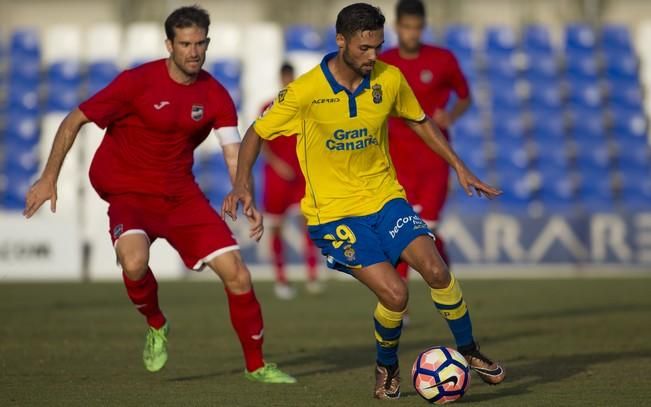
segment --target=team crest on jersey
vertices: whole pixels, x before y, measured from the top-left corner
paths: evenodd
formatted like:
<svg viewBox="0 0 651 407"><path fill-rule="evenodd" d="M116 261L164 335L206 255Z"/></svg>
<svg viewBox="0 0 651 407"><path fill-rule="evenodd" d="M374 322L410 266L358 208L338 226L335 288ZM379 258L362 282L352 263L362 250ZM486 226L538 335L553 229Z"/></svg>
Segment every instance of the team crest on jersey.
<svg viewBox="0 0 651 407"><path fill-rule="evenodd" d="M121 235L123 232L123 224L119 224L115 226L113 230L113 238L117 240Z"/></svg>
<svg viewBox="0 0 651 407"><path fill-rule="evenodd" d="M346 257L347 261L351 262L355 261L356 255L355 251L352 247L351 245L348 245L344 247L344 256Z"/></svg>
<svg viewBox="0 0 651 407"><path fill-rule="evenodd" d="M372 86L372 92L373 102L376 104L380 104L382 101L382 89L380 84L376 84Z"/></svg>
<svg viewBox="0 0 651 407"><path fill-rule="evenodd" d="M431 82L433 78L433 73L429 70L422 70L420 74L420 78L421 82L426 84Z"/></svg>
<svg viewBox="0 0 651 407"><path fill-rule="evenodd" d="M203 118L204 114L204 109L203 105L195 104L196 105L192 105L191 114L192 119L195 121L199 121Z"/></svg>
<svg viewBox="0 0 651 407"><path fill-rule="evenodd" d="M278 102L281 103L284 101L285 96L287 92L287 89L282 89L278 94Z"/></svg>

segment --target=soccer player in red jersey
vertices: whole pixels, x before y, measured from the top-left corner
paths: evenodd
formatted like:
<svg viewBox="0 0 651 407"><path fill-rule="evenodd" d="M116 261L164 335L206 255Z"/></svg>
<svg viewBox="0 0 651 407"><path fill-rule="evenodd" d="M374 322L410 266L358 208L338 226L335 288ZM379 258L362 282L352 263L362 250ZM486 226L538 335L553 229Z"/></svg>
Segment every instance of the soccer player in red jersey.
<svg viewBox="0 0 651 407"><path fill-rule="evenodd" d="M469 107L471 102L469 89L465 78L453 53L443 48L422 44L421 38L425 23L425 9L421 0L400 0L396 8L396 29L399 43L398 47L390 49L380 55L380 59L399 68L413 90L425 113L430 116L442 131L443 135L449 139L448 129ZM436 229L448 192L449 166L441 157L425 147L423 140L400 119L390 118L389 123L390 153L400 182L406 190L408 200L434 233L436 246L444 261L449 264L443 240ZM403 278L407 278L408 265L402 261L396 268ZM453 91L458 98L450 109L446 111L446 106ZM418 152L419 158L414 160L414 152Z"/></svg>
<svg viewBox="0 0 651 407"><path fill-rule="evenodd" d="M285 271L284 256L284 245L282 235L282 228L287 212L293 207L297 207L305 193L305 180L301 172L296 152L296 136L292 137L280 137L265 142L262 151L265 163L264 168L263 205L267 218L270 222L271 246L276 278L275 293L278 298L285 299L291 299L295 297L295 290L288 282ZM307 267L307 280L306 288L309 293L318 294L322 289L318 279L316 250L305 228L304 234L305 259ZM280 80L283 89L294 80L295 75L293 66L285 62L280 68ZM262 109L262 114L270 107L273 101L269 101Z"/></svg>
<svg viewBox="0 0 651 407"><path fill-rule="evenodd" d="M107 131L91 163L90 180L100 197L109 203L110 235L114 245L128 295L138 311L145 316L148 324L143 360L147 370L154 372L163 368L167 360L167 340L169 324L158 303L156 278L148 265L150 244L157 238L164 238L177 250L188 268L199 270L208 265L223 281L228 300L231 321L242 346L246 366L245 375L250 380L272 383L292 383L296 380L263 360L263 321L260 306L253 290L249 271L242 260L237 243L227 225L211 206L197 185L192 174L193 150L216 128L232 180L235 173L240 138L236 128L237 118L235 107L225 88L202 68L208 45L209 16L203 9L194 6L180 8L171 13L165 22L169 58L153 61L123 72L110 84L69 113L58 128L44 172L27 193L24 215L30 218L46 200L50 200L52 213L56 208L56 184L62 164L82 125L91 121ZM258 241L263 232L260 213L253 206L245 214L253 226L249 235Z"/></svg>

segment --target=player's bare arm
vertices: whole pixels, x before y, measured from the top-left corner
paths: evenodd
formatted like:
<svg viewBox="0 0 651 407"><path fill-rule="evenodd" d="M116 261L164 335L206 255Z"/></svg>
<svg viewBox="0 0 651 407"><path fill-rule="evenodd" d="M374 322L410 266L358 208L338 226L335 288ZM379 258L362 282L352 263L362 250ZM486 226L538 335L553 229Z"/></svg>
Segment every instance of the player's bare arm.
<svg viewBox="0 0 651 407"><path fill-rule="evenodd" d="M405 120L411 129L418 134L428 147L438 154L456 171L459 182L469 196L473 195L472 189L475 190L478 196L485 196L490 199L494 198L503 192L491 186L484 183L480 180L470 171L462 160L456 154L438 128L429 118L421 122Z"/></svg>
<svg viewBox="0 0 651 407"><path fill-rule="evenodd" d="M468 110L471 104L471 97L466 97L468 98L459 99L456 101L450 110L438 109L434 112L434 114L432 118L439 127L446 129L452 126L457 120L460 117Z"/></svg>
<svg viewBox="0 0 651 407"><path fill-rule="evenodd" d="M253 195L253 187L252 168L260 152L263 141L251 126L247 131L240 146L237 163L237 169L232 191L225 197L222 207L222 217L228 216L235 221L237 218L237 211L240 201L243 206L243 212L252 224L251 233L251 237L258 241L262 236L263 231L262 224L262 216L255 207Z"/></svg>
<svg viewBox="0 0 651 407"><path fill-rule="evenodd" d="M237 170L238 156L240 148L240 143L234 143L230 144L223 145L223 151L224 159L226 163L231 181L232 184L235 185L236 174ZM257 209L254 204L252 204L250 210L244 212L251 225L249 236L257 241L261 238L263 232L262 215ZM249 184L253 185L252 179L249 179Z"/></svg>
<svg viewBox="0 0 651 407"><path fill-rule="evenodd" d="M56 205L57 195L56 186L59 174L65 158L73 144L81 127L90 120L77 108L67 115L60 125L55 136L49 156L43 172L40 177L32 186L27 193L25 207L23 214L26 218L30 218L42 205L45 201L50 200L51 211L56 213Z"/></svg>

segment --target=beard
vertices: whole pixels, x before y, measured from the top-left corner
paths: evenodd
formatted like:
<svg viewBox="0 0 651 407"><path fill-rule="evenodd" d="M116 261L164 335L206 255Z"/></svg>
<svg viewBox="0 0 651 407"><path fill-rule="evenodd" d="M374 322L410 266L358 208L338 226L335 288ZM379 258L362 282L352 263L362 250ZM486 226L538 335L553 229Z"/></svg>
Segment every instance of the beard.
<svg viewBox="0 0 651 407"><path fill-rule="evenodd" d="M204 60L200 59L196 62L196 68L191 68L187 66L183 63L185 61L178 61L174 58L172 58L172 62L177 68L179 70L182 72L187 76L191 77L192 76L196 76L201 70L204 63Z"/></svg>
<svg viewBox="0 0 651 407"><path fill-rule="evenodd" d="M352 58L348 53L347 49L344 49L344 51L342 55L344 63L352 70L356 73L361 76L366 76L369 72L365 72L361 69L366 65L360 64L362 65L356 65ZM367 65L368 67L372 69L372 65Z"/></svg>

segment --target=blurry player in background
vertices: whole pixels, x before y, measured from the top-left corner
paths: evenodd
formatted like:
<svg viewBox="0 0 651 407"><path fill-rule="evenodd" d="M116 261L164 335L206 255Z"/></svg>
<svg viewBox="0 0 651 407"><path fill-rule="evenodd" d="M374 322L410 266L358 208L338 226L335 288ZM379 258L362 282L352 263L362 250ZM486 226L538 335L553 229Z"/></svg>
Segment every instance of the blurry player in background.
<svg viewBox="0 0 651 407"><path fill-rule="evenodd" d="M278 298L288 300L295 297L295 289L288 282L285 270L284 247L282 232L288 211L298 206L305 193L305 180L301 172L296 152L296 136L279 137L265 142L262 149L264 160L264 178L263 201L265 215L270 226L272 255L275 269L275 293ZM322 289L318 276L316 250L306 230L301 230L304 235L305 258L307 269L307 279L306 288L309 293L318 294ZM282 88L287 87L295 78L295 73L292 65L285 63L281 66L280 77ZM263 114L271 105L274 101L269 101L262 110Z"/></svg>
<svg viewBox="0 0 651 407"><path fill-rule="evenodd" d="M242 141L233 191L224 199L223 213L236 218L239 202L247 213L253 202L251 172L264 140L297 133L297 154L307 186L306 195L300 203L311 237L327 259L328 267L353 276L373 292L378 300L374 313L376 356L374 398L393 399L400 397L400 378L397 352L402 328L402 318L408 302L408 286L393 268L402 259L419 272L429 287L433 305L446 320L461 354L485 382L496 385L504 380L505 374L501 366L482 353L474 339L471 319L459 284L437 252L429 229L407 202L403 188L398 182L389 156L386 121L390 115L403 118L431 149L442 156L455 170L460 184L469 195L475 193L492 198L501 192L477 179L454 152L421 107L404 77L397 68L377 60L384 38L384 17L378 8L364 3L356 3L342 9L337 18L336 25L338 51L325 56L320 64L293 82L279 93L271 108L248 129Z"/></svg>
<svg viewBox="0 0 651 407"><path fill-rule="evenodd" d="M445 137L449 140L448 128L469 108L471 103L469 87L454 55L448 49L422 44L421 37L426 24L424 6L421 0L399 0L396 9L396 29L398 37L398 47L390 49L380 55L380 59L399 68L405 77L426 114L438 125ZM408 200L435 235L435 244L443 260L449 265L449 260L443 240L436 230L449 188L449 165L437 154L426 148L420 137L402 119L392 117L389 121L389 148L398 179L405 189ZM406 280L409 266L402 261L397 267L399 274ZM456 100L450 109L446 109L452 91L456 94Z"/></svg>
<svg viewBox="0 0 651 407"><path fill-rule="evenodd" d="M56 208L56 184L62 164L82 125L91 121L107 131L93 159L90 170L90 181L100 197L109 203L110 236L114 245L128 295L138 311L145 316L148 324L143 359L146 369L151 372L159 371L166 364L169 323L158 306L157 281L148 265L150 244L157 238L164 238L177 250L187 267L198 270L208 265L224 283L230 309L230 318L242 346L246 366L245 375L250 380L269 383L292 383L296 380L263 360L263 322L261 310L252 287L250 274L241 257L239 247L227 225L210 205L196 183L192 174L193 150L216 128L232 180L234 178L240 139L237 129L237 118L234 104L223 86L202 69L208 45L209 16L203 9L195 6L178 8L165 21L169 58L154 61L123 72L110 84L68 114L59 127L44 172L27 194L24 215L30 218L46 200L50 200L52 213ZM252 224L250 236L258 240L262 235L261 214L252 206L245 214Z"/></svg>

